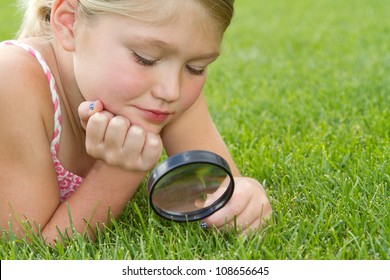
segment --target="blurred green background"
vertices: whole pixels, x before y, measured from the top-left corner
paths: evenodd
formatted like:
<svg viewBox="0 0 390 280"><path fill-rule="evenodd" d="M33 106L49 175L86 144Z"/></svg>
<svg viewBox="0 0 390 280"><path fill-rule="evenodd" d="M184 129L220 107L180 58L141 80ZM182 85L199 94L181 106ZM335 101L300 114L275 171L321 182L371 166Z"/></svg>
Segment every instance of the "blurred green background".
<svg viewBox="0 0 390 280"><path fill-rule="evenodd" d="M20 13L17 12L17 1L5 0L0 0L0 41L14 38L16 32L17 32L20 20Z"/></svg>

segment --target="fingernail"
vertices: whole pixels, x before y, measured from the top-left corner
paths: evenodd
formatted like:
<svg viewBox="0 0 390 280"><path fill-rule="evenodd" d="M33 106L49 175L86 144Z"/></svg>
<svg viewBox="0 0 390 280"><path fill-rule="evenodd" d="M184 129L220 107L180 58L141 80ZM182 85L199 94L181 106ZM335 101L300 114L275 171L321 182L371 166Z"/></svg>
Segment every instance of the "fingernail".
<svg viewBox="0 0 390 280"><path fill-rule="evenodd" d="M89 108L91 111L94 110L95 104L95 102L91 102L93 103L90 103Z"/></svg>
<svg viewBox="0 0 390 280"><path fill-rule="evenodd" d="M208 229L208 226L206 222L201 222L201 224L200 225L202 229Z"/></svg>

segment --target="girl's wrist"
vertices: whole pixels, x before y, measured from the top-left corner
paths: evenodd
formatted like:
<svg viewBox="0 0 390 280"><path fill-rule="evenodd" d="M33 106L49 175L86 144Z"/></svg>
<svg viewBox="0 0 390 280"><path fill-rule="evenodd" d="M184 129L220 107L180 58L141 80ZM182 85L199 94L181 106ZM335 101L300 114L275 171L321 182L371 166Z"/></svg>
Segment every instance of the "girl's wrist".
<svg viewBox="0 0 390 280"><path fill-rule="evenodd" d="M128 188L130 186L138 187L139 184L143 181L147 174L147 171L130 171L117 167L109 165L101 160L97 160L94 164L91 170L85 179L85 181L89 181L96 182L96 184L102 186L106 185L111 188L119 187L124 186Z"/></svg>

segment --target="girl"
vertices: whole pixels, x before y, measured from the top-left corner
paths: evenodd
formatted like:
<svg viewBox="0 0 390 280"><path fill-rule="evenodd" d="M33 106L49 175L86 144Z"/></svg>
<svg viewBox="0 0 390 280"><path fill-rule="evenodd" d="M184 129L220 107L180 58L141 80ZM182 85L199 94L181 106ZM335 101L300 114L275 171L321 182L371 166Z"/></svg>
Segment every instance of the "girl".
<svg viewBox="0 0 390 280"><path fill-rule="evenodd" d="M169 156L187 150L200 149L213 151L228 160L235 177L236 188L232 198L226 206L202 221L210 227L227 228L235 224L244 232L257 230L272 211L263 188L258 181L241 176L211 119L202 92L206 77L206 68L219 56L222 37L230 22L233 12L233 0L115 0L25 0L26 10L24 21L17 41L3 42L0 47L0 73L2 80L0 87L0 98L3 108L0 113L0 170L0 227L5 229L11 221L14 231L22 235L21 218L28 220L48 242L54 242L60 233L70 235L70 216L74 228L81 233L85 230L93 237L92 229L107 222L107 216L118 216L147 174L159 160L163 147Z"/></svg>

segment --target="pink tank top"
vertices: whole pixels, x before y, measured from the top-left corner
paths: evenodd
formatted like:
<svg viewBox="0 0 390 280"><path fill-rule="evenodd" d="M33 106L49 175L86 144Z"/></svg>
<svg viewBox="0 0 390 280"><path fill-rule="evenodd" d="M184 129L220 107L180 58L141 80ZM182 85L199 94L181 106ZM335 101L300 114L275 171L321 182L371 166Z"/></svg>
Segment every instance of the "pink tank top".
<svg viewBox="0 0 390 280"><path fill-rule="evenodd" d="M16 41L6 41L0 44L8 45L12 45L20 47L28 51L31 55L35 57L41 66L46 76L49 83L52 98L54 109L54 131L50 148L53 161L57 176L58 186L59 184L60 195L61 201L66 200L77 188L83 181L83 178L65 169L57 157L60 141L62 126L61 110L60 107L59 98L54 77L50 69L41 54L30 46L26 44Z"/></svg>

